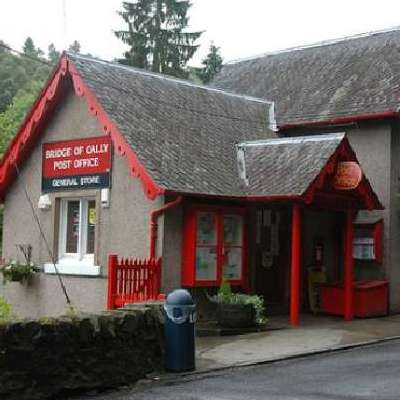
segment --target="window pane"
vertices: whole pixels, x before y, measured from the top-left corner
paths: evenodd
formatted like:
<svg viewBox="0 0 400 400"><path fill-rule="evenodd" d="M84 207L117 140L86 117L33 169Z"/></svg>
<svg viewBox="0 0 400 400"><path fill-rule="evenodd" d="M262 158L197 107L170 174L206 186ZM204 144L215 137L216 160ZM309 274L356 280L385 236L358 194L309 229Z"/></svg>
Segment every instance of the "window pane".
<svg viewBox="0 0 400 400"><path fill-rule="evenodd" d="M216 245L216 217L214 213L206 212L198 212L197 215L197 245Z"/></svg>
<svg viewBox="0 0 400 400"><path fill-rule="evenodd" d="M228 280L232 280L241 279L242 263L242 248L230 248L225 250L224 263L223 270L223 274L224 278Z"/></svg>
<svg viewBox="0 0 400 400"><path fill-rule="evenodd" d="M217 276L217 253L215 247L198 247L196 254L196 280L216 280Z"/></svg>
<svg viewBox="0 0 400 400"><path fill-rule="evenodd" d="M88 214L87 219L88 223L87 230L87 254L93 254L94 252L95 234L95 228L97 221L96 209L94 200L90 200L92 201L88 201Z"/></svg>
<svg viewBox="0 0 400 400"><path fill-rule="evenodd" d="M66 243L66 253L78 253L79 232L80 220L80 201L67 201L67 220Z"/></svg>
<svg viewBox="0 0 400 400"><path fill-rule="evenodd" d="M227 246L242 246L242 217L239 215L224 215L224 244Z"/></svg>

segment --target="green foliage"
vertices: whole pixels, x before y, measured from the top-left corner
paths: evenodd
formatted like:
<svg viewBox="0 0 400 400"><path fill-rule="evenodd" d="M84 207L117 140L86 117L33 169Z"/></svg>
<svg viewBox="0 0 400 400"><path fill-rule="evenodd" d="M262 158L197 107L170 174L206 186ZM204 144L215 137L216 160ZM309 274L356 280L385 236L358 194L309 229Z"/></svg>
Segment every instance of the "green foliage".
<svg viewBox="0 0 400 400"><path fill-rule="evenodd" d="M47 56L50 62L54 64L57 62L60 56L60 52L58 51L53 43L51 43L48 47Z"/></svg>
<svg viewBox="0 0 400 400"><path fill-rule="evenodd" d="M7 281L20 282L22 283L30 280L35 272L35 268L32 263L26 264L20 263L16 261L11 261L10 263L2 266L0 271L3 275L3 282L6 283Z"/></svg>
<svg viewBox="0 0 400 400"><path fill-rule="evenodd" d="M223 63L223 59L220 53L220 48L211 43L208 54L207 54L206 58L202 60L203 67L198 69L198 75L201 80L205 85L211 82L214 77L222 68Z"/></svg>
<svg viewBox="0 0 400 400"><path fill-rule="evenodd" d="M16 133L27 113L33 104L42 85L42 82L36 81L32 81L26 89L22 89L18 91L12 102L2 114L0 114L0 155L3 155L9 143Z"/></svg>
<svg viewBox="0 0 400 400"><path fill-rule="evenodd" d="M32 39L25 43L24 52L28 57L13 54L9 50L2 48L0 55L0 114L4 112L11 103L14 97L21 90L29 91L33 81L42 82L47 78L51 67L39 61L46 61L39 55L43 54L39 49L35 48Z"/></svg>
<svg viewBox="0 0 400 400"><path fill-rule="evenodd" d="M124 54L124 58L118 61L122 63L178 77L187 77L186 64L193 56L199 47L195 43L203 32L186 32L189 19L187 13L192 4L188 0L135 0L131 2L123 2L123 10L118 12L127 25L127 29L114 32L116 36L129 46L129 50Z"/></svg>
<svg viewBox="0 0 400 400"><path fill-rule="evenodd" d="M5 298L0 296L0 323L3 323L9 321L14 318L12 311L12 309L11 305L4 299Z"/></svg>
<svg viewBox="0 0 400 400"><path fill-rule="evenodd" d="M222 304L238 304L245 305L250 304L254 307L256 315L256 319L257 323L262 324L267 322L265 314L266 312L265 307L264 300L262 296L254 295L249 295L241 293L234 293L232 292L230 284L223 279L217 294L209 299L215 303Z"/></svg>
<svg viewBox="0 0 400 400"><path fill-rule="evenodd" d="M68 304L66 307L64 314L66 317L72 320L77 320L79 317L79 313L74 307L72 304Z"/></svg>
<svg viewBox="0 0 400 400"><path fill-rule="evenodd" d="M78 54L80 53L81 49L81 44L76 40L74 40L72 44L69 46L68 51Z"/></svg>

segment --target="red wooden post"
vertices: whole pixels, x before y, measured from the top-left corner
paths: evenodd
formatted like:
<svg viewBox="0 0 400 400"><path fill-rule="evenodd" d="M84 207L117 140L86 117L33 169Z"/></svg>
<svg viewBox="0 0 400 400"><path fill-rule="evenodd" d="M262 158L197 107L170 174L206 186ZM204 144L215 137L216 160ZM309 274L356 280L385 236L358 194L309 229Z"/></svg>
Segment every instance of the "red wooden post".
<svg viewBox="0 0 400 400"><path fill-rule="evenodd" d="M353 263L354 265L353 256L353 210L348 210L346 214L345 239L345 248L344 283L344 320L349 321L353 319Z"/></svg>
<svg viewBox="0 0 400 400"><path fill-rule="evenodd" d="M298 326L299 322L300 287L301 258L301 217L300 206L294 203L292 213L292 224L291 247L291 281L290 304L290 325L294 326Z"/></svg>
<svg viewBox="0 0 400 400"><path fill-rule="evenodd" d="M114 298L115 298L117 287L117 271L118 259L117 255L109 255L108 262L108 286L107 309L111 310L115 308Z"/></svg>

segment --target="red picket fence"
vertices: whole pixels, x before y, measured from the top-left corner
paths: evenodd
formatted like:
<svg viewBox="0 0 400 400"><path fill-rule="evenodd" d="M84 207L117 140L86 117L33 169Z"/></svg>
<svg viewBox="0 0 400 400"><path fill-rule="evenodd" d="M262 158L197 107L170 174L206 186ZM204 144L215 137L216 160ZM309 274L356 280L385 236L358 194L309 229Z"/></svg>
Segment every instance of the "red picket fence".
<svg viewBox="0 0 400 400"><path fill-rule="evenodd" d="M108 294L107 307L109 310L121 307L129 303L134 303L160 299L163 295L160 295L161 277L161 259L135 259L121 258L119 261L117 255L110 255L108 263Z"/></svg>

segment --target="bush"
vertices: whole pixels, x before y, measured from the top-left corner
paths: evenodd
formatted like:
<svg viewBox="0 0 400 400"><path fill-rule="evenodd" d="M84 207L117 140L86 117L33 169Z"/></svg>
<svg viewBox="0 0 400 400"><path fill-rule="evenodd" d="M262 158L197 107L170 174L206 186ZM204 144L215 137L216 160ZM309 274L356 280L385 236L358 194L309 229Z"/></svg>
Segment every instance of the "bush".
<svg viewBox="0 0 400 400"><path fill-rule="evenodd" d="M5 298L0 296L0 323L10 321L12 318L13 320L13 315L11 305L4 299Z"/></svg>
<svg viewBox="0 0 400 400"><path fill-rule="evenodd" d="M210 300L218 304L240 304L245 305L250 304L254 307L256 315L256 322L260 324L266 323L267 319L265 315L265 309L264 300L262 296L256 295L251 295L240 293L233 293L230 285L227 281L223 280L220 286L218 293L215 295L210 297Z"/></svg>

